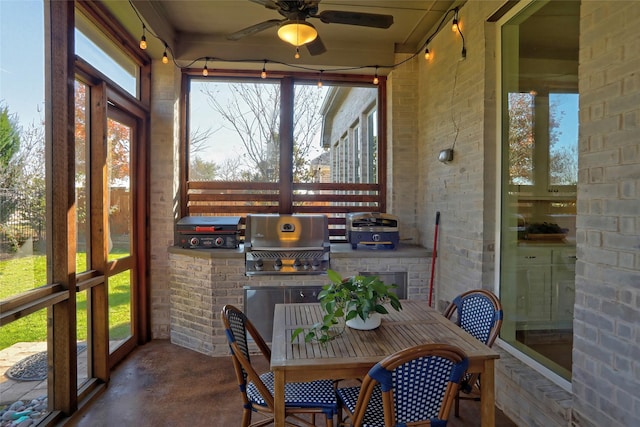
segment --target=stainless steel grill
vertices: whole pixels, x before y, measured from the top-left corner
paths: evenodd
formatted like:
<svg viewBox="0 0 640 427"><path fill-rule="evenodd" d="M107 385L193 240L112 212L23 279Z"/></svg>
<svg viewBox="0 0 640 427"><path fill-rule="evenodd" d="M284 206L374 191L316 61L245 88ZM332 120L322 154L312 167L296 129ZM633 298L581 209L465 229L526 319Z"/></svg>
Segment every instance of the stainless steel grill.
<svg viewBox="0 0 640 427"><path fill-rule="evenodd" d="M327 217L323 215L286 215L256 214L247 216L245 236L245 267L247 275L288 274L323 274L330 268L330 249L328 223Z"/></svg>

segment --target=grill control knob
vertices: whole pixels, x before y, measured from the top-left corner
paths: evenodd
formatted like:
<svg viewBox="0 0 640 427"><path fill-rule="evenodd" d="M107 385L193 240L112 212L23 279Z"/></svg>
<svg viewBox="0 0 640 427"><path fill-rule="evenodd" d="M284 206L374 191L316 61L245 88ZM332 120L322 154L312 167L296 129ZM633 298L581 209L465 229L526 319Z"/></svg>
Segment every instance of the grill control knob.
<svg viewBox="0 0 640 427"><path fill-rule="evenodd" d="M303 264L303 268L306 270L310 269L311 266L308 260L305 260Z"/></svg>
<svg viewBox="0 0 640 427"><path fill-rule="evenodd" d="M302 265L302 264L300 260L301 259L295 259L294 264L293 262L293 266L297 271Z"/></svg>
<svg viewBox="0 0 640 427"><path fill-rule="evenodd" d="M279 258L274 261L274 268L275 270L279 270L281 269L283 264L281 258L280 260Z"/></svg>
<svg viewBox="0 0 640 427"><path fill-rule="evenodd" d="M223 245L224 243L224 239L221 237L217 237L214 242L215 246L217 246L218 247Z"/></svg>
<svg viewBox="0 0 640 427"><path fill-rule="evenodd" d="M255 261L255 269L259 271L263 270L264 264L263 260L261 259L259 259Z"/></svg>
<svg viewBox="0 0 640 427"><path fill-rule="evenodd" d="M192 237L190 240L190 245L193 246L198 246L199 244L199 239L196 237Z"/></svg>
<svg viewBox="0 0 640 427"><path fill-rule="evenodd" d="M320 269L320 261L316 259L312 261L312 268L313 270L317 270Z"/></svg>

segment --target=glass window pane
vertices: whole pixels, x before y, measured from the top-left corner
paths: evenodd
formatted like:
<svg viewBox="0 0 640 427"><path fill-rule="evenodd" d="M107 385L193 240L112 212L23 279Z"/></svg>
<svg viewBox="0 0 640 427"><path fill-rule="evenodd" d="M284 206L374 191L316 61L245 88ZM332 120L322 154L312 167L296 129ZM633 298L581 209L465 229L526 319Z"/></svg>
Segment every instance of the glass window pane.
<svg viewBox="0 0 640 427"><path fill-rule="evenodd" d="M0 300L5 299L46 284L46 229L45 181L44 82L44 10L42 1L14 2L0 1L0 8L0 86L0 126L3 137L0 159Z"/></svg>
<svg viewBox="0 0 640 427"><path fill-rule="evenodd" d="M508 98L509 138L509 148L508 152L509 160L509 183L516 185L534 185L533 167L534 145L535 147L534 134L534 113L535 111L533 94L527 93L509 93Z"/></svg>
<svg viewBox="0 0 640 427"><path fill-rule="evenodd" d="M579 2L533 2L502 27L502 64L503 142L501 254L500 265L500 295L504 308L505 316L501 332L502 339L566 379L571 378L576 248L575 232L576 220L578 98L577 94Z"/></svg>
<svg viewBox="0 0 640 427"><path fill-rule="evenodd" d="M578 140L578 116L579 110L577 93L550 93L549 98L551 113L549 119L550 138L549 159L549 175L550 185L555 186L576 185L578 179L577 154Z"/></svg>
<svg viewBox="0 0 640 427"><path fill-rule="evenodd" d="M90 234L87 203L88 195L87 152L87 139L89 128L88 112L89 90L88 86L76 80L75 85L75 185L76 207L76 223L77 241L76 272L83 272L90 268L89 262L91 258L86 255L89 248Z"/></svg>
<svg viewBox="0 0 640 427"><path fill-rule="evenodd" d="M75 53L112 80L122 88L136 98L138 93L139 68L137 64L91 23L85 16L80 13L76 13L75 48Z"/></svg>

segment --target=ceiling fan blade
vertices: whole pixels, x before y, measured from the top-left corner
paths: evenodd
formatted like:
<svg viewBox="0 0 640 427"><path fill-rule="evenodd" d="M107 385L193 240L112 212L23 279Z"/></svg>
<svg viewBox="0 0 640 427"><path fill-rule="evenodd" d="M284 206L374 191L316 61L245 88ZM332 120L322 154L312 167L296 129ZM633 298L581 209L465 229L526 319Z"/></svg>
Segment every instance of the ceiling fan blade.
<svg viewBox="0 0 640 427"><path fill-rule="evenodd" d="M327 10L311 17L320 19L324 23L335 23L380 28L389 28L393 23L393 15L388 15L365 13Z"/></svg>
<svg viewBox="0 0 640 427"><path fill-rule="evenodd" d="M262 5L267 8L277 10L278 8L278 6L276 2L272 0L249 0L251 1L258 4Z"/></svg>
<svg viewBox="0 0 640 427"><path fill-rule="evenodd" d="M242 38L256 33L278 25L284 20L272 19L245 28L231 34L227 35L227 40L238 40Z"/></svg>
<svg viewBox="0 0 640 427"><path fill-rule="evenodd" d="M326 48L319 35L311 42L306 44L307 49L310 54L310 55L314 56L319 55L325 52L326 52Z"/></svg>

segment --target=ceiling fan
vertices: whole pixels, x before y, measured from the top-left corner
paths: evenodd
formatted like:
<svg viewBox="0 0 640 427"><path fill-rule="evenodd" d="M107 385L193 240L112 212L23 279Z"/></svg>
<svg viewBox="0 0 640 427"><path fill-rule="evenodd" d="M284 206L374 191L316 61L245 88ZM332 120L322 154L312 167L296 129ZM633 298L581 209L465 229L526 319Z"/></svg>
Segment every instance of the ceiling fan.
<svg viewBox="0 0 640 427"><path fill-rule="evenodd" d="M318 13L318 6L321 0L249 0L276 11L285 19L271 19L242 29L227 36L228 40L237 40L278 25L278 36L283 40L297 47L306 45L310 55L318 55L325 52L326 48L313 25L305 21L309 18L316 18L325 24L334 23L379 28L389 28L393 23L393 15L387 15L344 11L328 10Z"/></svg>

